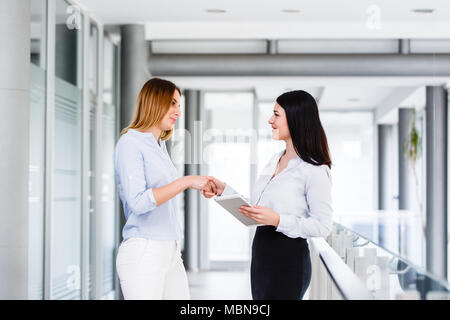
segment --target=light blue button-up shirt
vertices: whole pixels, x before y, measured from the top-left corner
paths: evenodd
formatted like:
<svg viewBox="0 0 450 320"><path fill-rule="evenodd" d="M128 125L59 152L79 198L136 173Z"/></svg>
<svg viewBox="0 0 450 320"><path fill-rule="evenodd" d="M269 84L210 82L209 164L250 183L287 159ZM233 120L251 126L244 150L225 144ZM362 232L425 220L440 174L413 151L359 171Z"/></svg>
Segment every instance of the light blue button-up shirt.
<svg viewBox="0 0 450 320"><path fill-rule="evenodd" d="M166 148L165 142L160 139L158 143L152 133L144 133L130 128L126 134L122 135L117 143L114 156L116 178L126 220L122 233L124 241L132 237L138 237L156 240L179 240L183 237L177 214L177 198L175 197L157 207L153 192L153 188L164 186L179 178L177 171L171 160Z"/></svg>

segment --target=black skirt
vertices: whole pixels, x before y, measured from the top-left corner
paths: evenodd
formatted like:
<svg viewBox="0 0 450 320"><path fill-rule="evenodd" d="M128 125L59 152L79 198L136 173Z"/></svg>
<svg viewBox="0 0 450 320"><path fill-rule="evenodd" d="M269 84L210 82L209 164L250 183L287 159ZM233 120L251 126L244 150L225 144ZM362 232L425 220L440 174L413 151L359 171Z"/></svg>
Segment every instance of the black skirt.
<svg viewBox="0 0 450 320"><path fill-rule="evenodd" d="M279 299L288 300L301 300L309 285L311 280L311 264L309 248L306 239L300 238L291 238L276 230L274 226L258 226L253 241L252 249L251 272L251 285L252 295L254 300L275 300Z"/></svg>

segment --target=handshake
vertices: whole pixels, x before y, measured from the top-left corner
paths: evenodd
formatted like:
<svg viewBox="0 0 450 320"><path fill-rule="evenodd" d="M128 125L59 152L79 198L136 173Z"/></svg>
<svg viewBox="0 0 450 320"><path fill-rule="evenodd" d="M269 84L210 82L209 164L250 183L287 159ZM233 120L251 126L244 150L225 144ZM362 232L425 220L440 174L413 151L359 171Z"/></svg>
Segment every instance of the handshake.
<svg viewBox="0 0 450 320"><path fill-rule="evenodd" d="M194 189L200 190L202 194L205 198L210 198L216 195L220 196L224 190L226 185L225 183L212 176L187 176L190 180L190 187Z"/></svg>

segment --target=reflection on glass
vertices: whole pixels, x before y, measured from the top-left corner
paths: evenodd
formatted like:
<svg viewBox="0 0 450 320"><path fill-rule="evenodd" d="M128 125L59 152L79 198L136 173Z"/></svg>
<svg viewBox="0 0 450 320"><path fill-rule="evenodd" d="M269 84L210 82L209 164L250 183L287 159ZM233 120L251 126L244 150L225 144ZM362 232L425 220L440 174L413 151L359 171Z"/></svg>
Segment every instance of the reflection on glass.
<svg viewBox="0 0 450 320"><path fill-rule="evenodd" d="M51 267L51 299L80 299L80 287L81 231L81 161L82 157L81 140L81 122L82 100L80 85L82 64L81 63L81 29L74 28L70 30L66 22L69 3L59 0L56 3L56 19L55 74L55 114L54 143L54 186L52 222Z"/></svg>
<svg viewBox="0 0 450 320"><path fill-rule="evenodd" d="M207 130L208 142L204 142L203 157L207 174L214 176L230 184L235 190L248 197L250 196L250 158L252 127L253 94L249 93L205 93L205 111L207 115ZM213 201L207 201L208 213L208 256L211 261L249 261L249 255L250 241L249 228L242 224Z"/></svg>

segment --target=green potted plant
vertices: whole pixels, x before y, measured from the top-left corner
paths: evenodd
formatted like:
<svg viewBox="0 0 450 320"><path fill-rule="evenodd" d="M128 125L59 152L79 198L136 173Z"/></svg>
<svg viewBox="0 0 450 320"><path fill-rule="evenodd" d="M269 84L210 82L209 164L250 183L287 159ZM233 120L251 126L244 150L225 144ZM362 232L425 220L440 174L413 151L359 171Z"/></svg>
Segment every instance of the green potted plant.
<svg viewBox="0 0 450 320"><path fill-rule="evenodd" d="M417 110L413 109L413 113L411 118L409 134L404 144L403 149L404 156L407 158L408 162L413 173L415 183L416 199L420 212L421 217L424 236L426 236L426 220L424 215L423 206L420 195L420 190L419 181L417 173L417 160L420 158L422 150L422 138L416 126L416 111Z"/></svg>

